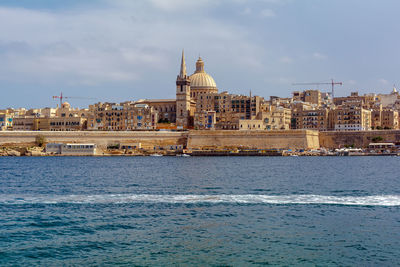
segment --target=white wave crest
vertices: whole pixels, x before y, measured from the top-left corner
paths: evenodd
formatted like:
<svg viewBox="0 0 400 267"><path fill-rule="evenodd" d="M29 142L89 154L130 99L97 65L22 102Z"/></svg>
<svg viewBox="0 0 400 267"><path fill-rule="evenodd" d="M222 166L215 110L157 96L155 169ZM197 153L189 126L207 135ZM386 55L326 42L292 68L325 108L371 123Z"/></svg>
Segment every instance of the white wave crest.
<svg viewBox="0 0 400 267"><path fill-rule="evenodd" d="M336 196L314 195L260 195L256 194L236 195L227 194L213 195L181 195L177 194L173 195L137 194L103 194L101 195L44 195L38 196L4 195L0 195L0 204L60 204L64 203L79 204L88 204L149 203L180 203L184 204L197 203L207 203L216 204L221 203L242 204L274 204L278 205L293 204L314 204L337 205L379 206L400 206L400 195L384 195L362 196Z"/></svg>

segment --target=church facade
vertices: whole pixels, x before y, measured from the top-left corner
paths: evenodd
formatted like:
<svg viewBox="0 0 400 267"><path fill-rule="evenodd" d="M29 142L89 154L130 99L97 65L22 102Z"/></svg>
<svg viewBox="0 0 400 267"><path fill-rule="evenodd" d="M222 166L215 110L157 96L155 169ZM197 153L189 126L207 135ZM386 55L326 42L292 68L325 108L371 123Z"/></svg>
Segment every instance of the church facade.
<svg viewBox="0 0 400 267"><path fill-rule="evenodd" d="M214 79L204 71L204 61L199 57L196 63L196 71L192 75L188 76L187 73L184 52L182 53L180 72L176 81L176 123L177 129L183 129L192 128L194 125L194 117L196 110L196 102L201 96L212 93L219 93Z"/></svg>

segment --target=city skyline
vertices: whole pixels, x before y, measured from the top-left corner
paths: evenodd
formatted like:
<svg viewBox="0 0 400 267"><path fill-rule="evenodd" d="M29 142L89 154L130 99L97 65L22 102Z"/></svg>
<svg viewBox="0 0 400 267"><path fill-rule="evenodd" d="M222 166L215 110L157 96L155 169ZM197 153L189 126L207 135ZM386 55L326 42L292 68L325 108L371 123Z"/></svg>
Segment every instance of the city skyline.
<svg viewBox="0 0 400 267"><path fill-rule="evenodd" d="M71 100L73 106L84 107L91 103L102 101L117 102L147 98L175 98L174 79L178 73L180 53L184 47L187 61L188 73L193 73L196 59L200 54L206 64L206 71L214 77L220 91L242 94L251 93L265 97L272 95L289 97L294 90L308 89L290 85L295 82L319 82L334 79L345 83L336 89L336 96L346 96L352 91L363 93L389 93L398 80L396 71L399 67L399 55L395 53L400 40L397 36L395 10L400 4L394 1L377 2L369 1L337 1L333 2L269 0L257 1L202 1L190 2L177 0L168 2L155 0L132 3L125 1L92 1L81 4L78 0L60 4L42 0L32 3L28 1L3 1L0 5L0 31L3 37L0 41L0 58L3 63L0 69L0 85L5 96L0 99L0 108L56 106L59 102L51 98L62 91L65 95L97 98L93 100ZM330 90L329 86L310 89Z"/></svg>

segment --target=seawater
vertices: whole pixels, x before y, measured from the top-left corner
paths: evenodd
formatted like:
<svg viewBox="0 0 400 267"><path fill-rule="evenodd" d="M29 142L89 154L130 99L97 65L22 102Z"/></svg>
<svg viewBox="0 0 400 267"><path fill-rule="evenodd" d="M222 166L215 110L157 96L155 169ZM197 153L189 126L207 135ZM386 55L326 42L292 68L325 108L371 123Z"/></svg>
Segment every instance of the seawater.
<svg viewBox="0 0 400 267"><path fill-rule="evenodd" d="M28 158L0 158L0 266L72 266L76 265L103 266L164 266L168 265L189 266L257 266L261 265L342 266L400 266L400 177L398 170L400 158L394 157L154 157L51 157Z"/></svg>

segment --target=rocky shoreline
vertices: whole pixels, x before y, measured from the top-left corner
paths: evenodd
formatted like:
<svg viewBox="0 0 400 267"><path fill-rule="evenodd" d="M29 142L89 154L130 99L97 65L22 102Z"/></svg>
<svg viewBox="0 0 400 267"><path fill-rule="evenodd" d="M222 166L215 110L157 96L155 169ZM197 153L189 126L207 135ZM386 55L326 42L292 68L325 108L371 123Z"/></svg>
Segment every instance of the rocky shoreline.
<svg viewBox="0 0 400 267"><path fill-rule="evenodd" d="M208 157L213 156L226 156L230 157L235 156L287 156L291 157L304 156L399 156L399 153L364 153L348 154L346 155L332 152L326 153L321 153L321 151L304 151L298 152L292 151L272 150L268 151L262 150L196 150L193 151L189 150L176 150L172 151L166 150L131 150L115 149L111 150L107 149L99 149L95 155L84 155L87 156L99 157L122 156L126 156L130 157L135 156L204 156ZM59 157L72 156L70 155L64 155L45 152L45 148L31 145L29 146L0 146L0 157L44 157L48 156L55 157L53 156Z"/></svg>

